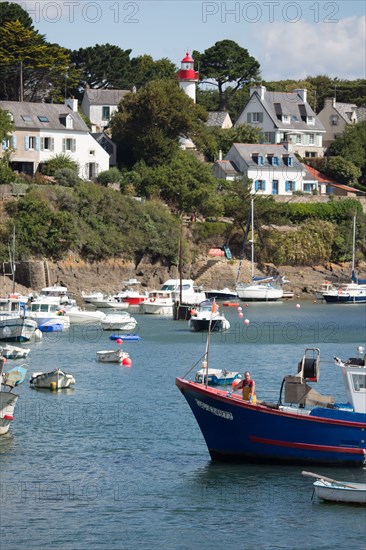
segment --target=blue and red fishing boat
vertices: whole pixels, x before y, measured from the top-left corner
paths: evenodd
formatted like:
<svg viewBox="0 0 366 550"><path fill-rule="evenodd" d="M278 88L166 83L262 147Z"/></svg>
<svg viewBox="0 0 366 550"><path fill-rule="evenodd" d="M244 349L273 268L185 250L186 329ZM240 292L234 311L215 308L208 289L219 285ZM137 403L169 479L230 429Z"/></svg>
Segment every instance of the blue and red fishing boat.
<svg viewBox="0 0 366 550"><path fill-rule="evenodd" d="M188 402L202 432L212 459L225 461L254 462L314 463L332 465L362 466L365 462L366 450L366 355L360 356L344 361L336 358L336 363L342 371L348 400L348 404L336 404L332 397L322 395L312 388L309 383L318 381L320 370L320 351L316 348L307 348L298 366L298 373L294 376L285 376L282 382L278 403L260 402L253 403L243 400L242 394L221 389L181 378L176 378L176 384ZM362 355L364 348L359 348Z"/></svg>

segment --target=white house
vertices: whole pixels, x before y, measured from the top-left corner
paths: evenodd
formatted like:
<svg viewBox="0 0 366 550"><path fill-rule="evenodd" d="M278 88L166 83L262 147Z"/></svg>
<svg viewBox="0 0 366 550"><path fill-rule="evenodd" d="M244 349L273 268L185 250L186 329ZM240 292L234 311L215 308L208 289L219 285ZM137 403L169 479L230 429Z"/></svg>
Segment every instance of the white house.
<svg viewBox="0 0 366 550"><path fill-rule="evenodd" d="M227 129L232 128L233 125L229 114L227 111L209 111L208 114L208 118L206 124L207 126L214 127L218 127L223 129Z"/></svg>
<svg viewBox="0 0 366 550"><path fill-rule="evenodd" d="M305 168L292 152L291 148L283 145L253 144L246 144L234 143L224 159L216 161L213 168L214 177L230 180L246 176L253 181L251 192L264 195L292 195L295 190L307 193L311 193L318 190L317 181Z"/></svg>
<svg viewBox="0 0 366 550"><path fill-rule="evenodd" d="M328 147L336 138L342 134L347 126L358 122L357 111L357 105L348 103L343 103L337 102L335 98L326 98L323 109L319 112L318 117L324 127L326 132L324 136L323 143L325 147Z"/></svg>
<svg viewBox="0 0 366 550"><path fill-rule="evenodd" d="M235 126L246 123L261 129L263 133L264 143L279 144L288 142L292 144L293 151L304 157L314 157L323 156L324 150L322 140L325 130L318 118L307 102L307 89L298 89L291 92L268 92L265 86L252 86L250 90L250 98L236 122Z"/></svg>
<svg viewBox="0 0 366 550"><path fill-rule="evenodd" d="M11 146L13 150L11 157L11 167L15 171L33 175L52 158L58 154L65 153L79 164L79 176L86 180L93 180L102 171L109 169L109 155L90 134L87 126L77 111L77 99L68 99L65 104L54 104L6 101L0 101L0 109L9 112L15 128L10 140L4 140L1 145L0 156Z"/></svg>
<svg viewBox="0 0 366 550"><path fill-rule="evenodd" d="M118 109L119 102L128 94L132 92L129 90L107 89L94 89L86 88L82 101L80 109L89 119L93 127L93 132L100 132L109 125L112 116Z"/></svg>

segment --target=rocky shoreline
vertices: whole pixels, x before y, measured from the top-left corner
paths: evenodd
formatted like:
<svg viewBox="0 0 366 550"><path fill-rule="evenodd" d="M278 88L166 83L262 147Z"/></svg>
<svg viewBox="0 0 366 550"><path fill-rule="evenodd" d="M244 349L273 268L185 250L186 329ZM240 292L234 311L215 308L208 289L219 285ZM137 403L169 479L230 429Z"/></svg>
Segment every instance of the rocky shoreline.
<svg viewBox="0 0 366 550"><path fill-rule="evenodd" d="M144 291L159 288L164 281L170 278L179 278L177 267L169 269L159 264L153 265L147 262L142 262L136 267L133 263L120 260L114 260L90 264L71 258L66 261L55 263L48 262L48 275L47 280L33 280L31 287L25 286L16 281L15 291L23 294L36 293L44 286L57 284L67 286L70 292L77 296L81 296L81 292L100 291L108 293L121 291L124 286L123 282L132 279L137 279L140 283L139 288ZM337 264L330 263L311 267L302 267L282 266L278 269L270 264L256 269L256 274L280 273L290 280L284 289L294 292L294 296L300 299L314 299L314 292L326 280L337 283L350 281L351 271L351 263ZM240 266L240 282L250 282L250 261L245 261L241 264L237 261L222 259L214 260L204 257L191 265L184 268L184 278L192 278L198 286L202 286L206 290L213 289L234 288ZM0 294L5 295L12 292L13 288L12 279L8 276L2 275L0 282ZM358 267L358 272L362 278L366 278L366 262L362 262Z"/></svg>

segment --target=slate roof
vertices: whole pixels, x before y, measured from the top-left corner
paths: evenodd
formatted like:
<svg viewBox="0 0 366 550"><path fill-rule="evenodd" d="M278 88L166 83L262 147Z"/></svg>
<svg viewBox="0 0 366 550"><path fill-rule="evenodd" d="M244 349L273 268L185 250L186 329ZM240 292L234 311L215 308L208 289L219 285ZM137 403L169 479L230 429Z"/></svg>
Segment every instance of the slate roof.
<svg viewBox="0 0 366 550"><path fill-rule="evenodd" d="M305 103L298 93L292 92L273 92L266 91L264 94L264 99L260 100L260 95L256 92L257 96L272 119L276 127L286 130L302 130L308 132L312 130L316 131L325 132L325 129L308 103ZM283 114L291 116L291 122L287 124L282 123L281 118ZM313 125L306 124L306 116L315 117L315 121Z"/></svg>
<svg viewBox="0 0 366 550"><path fill-rule="evenodd" d="M231 161L227 160L217 160L216 163L227 176L236 176L240 173L238 169L235 164Z"/></svg>
<svg viewBox="0 0 366 550"><path fill-rule="evenodd" d="M261 168L270 167L272 171L282 171L284 167L282 157L289 157L293 158L293 166L287 168L293 170L304 170L303 166L294 153L289 151L285 146L278 144L247 144L235 143L231 146L237 150L241 158L242 158L249 168L259 168L257 163L252 157L257 153L263 157L264 162L261 166ZM278 166L271 164L269 158L271 155L279 158L280 161Z"/></svg>
<svg viewBox="0 0 366 550"><path fill-rule="evenodd" d="M229 112L225 111L211 111L209 112L208 113L208 118L206 124L208 126L222 127Z"/></svg>
<svg viewBox="0 0 366 550"><path fill-rule="evenodd" d="M351 119L352 112L356 110L357 108L358 107L354 104L346 103L340 103L336 102L334 107L335 109L345 120L348 123L352 122L352 117Z"/></svg>
<svg viewBox="0 0 366 550"><path fill-rule="evenodd" d="M90 105L99 105L103 106L115 105L117 106L120 102L126 95L132 92L129 90L107 89L86 89L84 94L89 101Z"/></svg>
<svg viewBox="0 0 366 550"><path fill-rule="evenodd" d="M318 182L347 191L348 192L352 192L357 195L366 195L366 193L353 187L342 184L338 182L334 179L332 177L328 176L314 168L308 165L304 165L305 169L312 174L314 178L318 180Z"/></svg>
<svg viewBox="0 0 366 550"><path fill-rule="evenodd" d="M357 107L356 113L357 115L357 120L358 122L362 122L366 121L366 106L360 106L362 107Z"/></svg>
<svg viewBox="0 0 366 550"><path fill-rule="evenodd" d="M16 130L30 129L31 130L39 129L54 130L61 130L89 132L89 129L81 117L77 112L72 111L69 107L64 104L58 104L36 103L26 102L0 101L0 109L11 112L13 116L14 125ZM71 115L73 119L73 128L66 128L65 123L62 123L62 119L64 120L67 115ZM29 121L25 121L22 116L27 116L32 119ZM47 117L48 121L42 121L38 117Z"/></svg>

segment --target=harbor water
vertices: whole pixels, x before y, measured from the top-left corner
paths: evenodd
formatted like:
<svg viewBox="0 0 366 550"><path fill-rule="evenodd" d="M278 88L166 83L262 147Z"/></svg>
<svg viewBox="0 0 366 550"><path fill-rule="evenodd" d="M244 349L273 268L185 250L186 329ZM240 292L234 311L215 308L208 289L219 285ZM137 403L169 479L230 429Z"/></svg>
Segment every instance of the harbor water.
<svg viewBox="0 0 366 550"><path fill-rule="evenodd" d="M119 345L109 340L110 333L97 327L73 326L66 332L44 334L42 341L29 344L27 381L16 391L20 396L9 433L0 439L1 525L0 550L34 549L97 550L233 548L280 549L328 549L341 548L364 549L366 537L366 507L322 502L312 498L312 480L300 474L305 469L341 480L365 482L365 469L276 465L214 463L210 459L204 440L190 409L175 385L175 378L186 374L206 351L206 334L190 332L186 321L136 314L141 341L124 341L121 347L131 355L132 368L96 362L96 351L115 348ZM345 403L342 375L334 362L334 355L344 359L356 355L357 346L365 345L366 305L333 305L292 301L272 304L241 304L243 317L239 317L236 307L221 307L231 324L229 332L211 334L209 366L242 372L249 369L256 382L258 398L277 402L283 375L296 373L305 348L319 348L321 353L321 372L317 390ZM56 392L29 388L29 377L32 372L52 370L55 366L72 373L76 380L75 388ZM22 363L8 360L6 368ZM187 377L194 378L194 369Z"/></svg>

